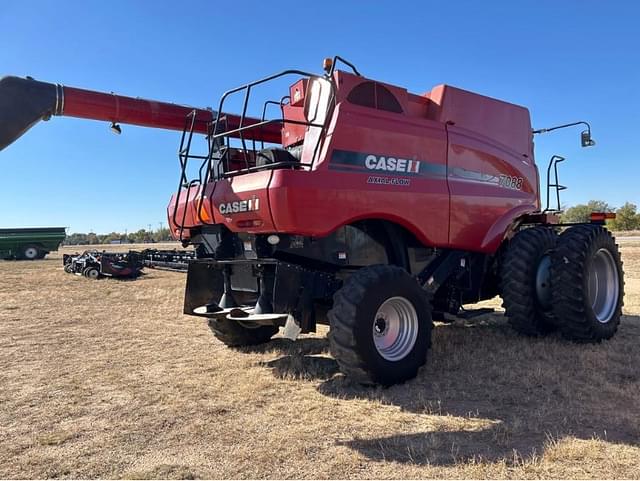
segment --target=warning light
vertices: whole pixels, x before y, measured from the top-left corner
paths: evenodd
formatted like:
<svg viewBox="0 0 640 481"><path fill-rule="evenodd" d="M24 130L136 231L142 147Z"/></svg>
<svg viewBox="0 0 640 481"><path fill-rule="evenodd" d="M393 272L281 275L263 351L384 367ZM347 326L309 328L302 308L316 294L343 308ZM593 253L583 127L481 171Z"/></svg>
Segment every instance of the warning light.
<svg viewBox="0 0 640 481"><path fill-rule="evenodd" d="M328 73L329 73L333 65L333 60L330 58L328 57L323 60L323 64L322 65L324 70Z"/></svg>

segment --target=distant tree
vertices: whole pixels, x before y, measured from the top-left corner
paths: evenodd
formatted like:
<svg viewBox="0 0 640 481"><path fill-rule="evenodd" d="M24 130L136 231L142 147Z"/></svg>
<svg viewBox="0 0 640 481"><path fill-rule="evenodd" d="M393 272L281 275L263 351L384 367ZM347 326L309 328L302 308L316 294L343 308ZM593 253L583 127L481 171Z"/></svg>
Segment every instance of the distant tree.
<svg viewBox="0 0 640 481"><path fill-rule="evenodd" d="M117 232L110 232L112 233L106 235L100 236L101 238L101 243L106 244L108 244L114 242L114 241L121 242L123 238L123 235Z"/></svg>
<svg viewBox="0 0 640 481"><path fill-rule="evenodd" d="M67 245L84 245L88 244L87 235L88 234L82 233L73 233L69 235L65 238L64 244Z"/></svg>
<svg viewBox="0 0 640 481"><path fill-rule="evenodd" d="M566 209L562 216L562 222L588 222L592 212L613 212L615 209L606 202L599 200L591 200L586 204L580 204Z"/></svg>
<svg viewBox="0 0 640 481"><path fill-rule="evenodd" d="M123 243L140 243L163 242L172 241L171 233L168 228L163 228L155 231L149 231L142 229L125 235L118 232L112 232L108 234L97 234L92 232L88 234L82 233L73 233L68 235L63 243L66 245L83 245L108 244L114 241L119 241Z"/></svg>
<svg viewBox="0 0 640 481"><path fill-rule="evenodd" d="M156 242L165 242L170 241L172 240L170 232L168 228L157 229L153 234L153 240Z"/></svg>
<svg viewBox="0 0 640 481"><path fill-rule="evenodd" d="M616 210L616 218L608 222L608 226L611 230L624 231L639 229L640 227L640 216L637 212L637 206L627 201L623 206Z"/></svg>

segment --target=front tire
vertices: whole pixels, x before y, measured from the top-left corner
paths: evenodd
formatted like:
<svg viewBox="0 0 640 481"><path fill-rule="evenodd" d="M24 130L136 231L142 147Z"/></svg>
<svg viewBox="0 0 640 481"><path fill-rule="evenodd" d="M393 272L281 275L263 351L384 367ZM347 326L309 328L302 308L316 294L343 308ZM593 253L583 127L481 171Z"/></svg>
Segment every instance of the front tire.
<svg viewBox="0 0 640 481"><path fill-rule="evenodd" d="M430 346L432 325L431 306L426 293L417 282L404 270L395 266L377 265L360 269L346 280L343 286L334 296L333 306L328 315L330 326L329 336L331 353L338 363L343 373L357 382L368 385L373 384L392 385L415 377L420 367L425 364L428 350Z"/></svg>
<svg viewBox="0 0 640 481"><path fill-rule="evenodd" d="M580 225L568 229L560 236L557 248L553 256L551 274L554 309L560 331L565 338L580 342L596 342L613 337L619 325L623 303L624 285L622 262L615 240L608 230L600 226Z"/></svg>
<svg viewBox="0 0 640 481"><path fill-rule="evenodd" d="M97 267L89 266L90 267L86 267L83 271L83 275L88 278L91 279L95 280L99 278L100 274L100 272L98 268Z"/></svg>
<svg viewBox="0 0 640 481"><path fill-rule="evenodd" d="M555 247L557 235L551 228L539 226L525 229L517 233L509 244L501 269L501 294L504 303L505 313L512 328L519 333L530 336L546 335L555 329L552 305L550 277L551 253Z"/></svg>

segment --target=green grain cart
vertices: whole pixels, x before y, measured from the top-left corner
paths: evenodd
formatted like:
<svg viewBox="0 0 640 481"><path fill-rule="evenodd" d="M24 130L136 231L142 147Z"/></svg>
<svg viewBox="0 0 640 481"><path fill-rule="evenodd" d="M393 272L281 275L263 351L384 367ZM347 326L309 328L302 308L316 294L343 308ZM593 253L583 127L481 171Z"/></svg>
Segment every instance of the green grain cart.
<svg viewBox="0 0 640 481"><path fill-rule="evenodd" d="M41 228L24 228L0 229L0 259L8 260L15 259L32 260L44 258L46 254L52 251L56 251L66 236L66 231L64 227L45 227Z"/></svg>

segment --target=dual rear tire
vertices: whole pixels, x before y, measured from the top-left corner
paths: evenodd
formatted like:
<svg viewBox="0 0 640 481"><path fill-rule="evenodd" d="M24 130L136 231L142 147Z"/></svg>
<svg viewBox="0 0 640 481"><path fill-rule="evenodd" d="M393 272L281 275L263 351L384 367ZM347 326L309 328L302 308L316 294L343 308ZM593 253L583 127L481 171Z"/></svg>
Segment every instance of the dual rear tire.
<svg viewBox="0 0 640 481"><path fill-rule="evenodd" d="M544 335L558 329L566 339L582 342L595 342L613 337L619 325L624 292L622 264L618 248L612 235L603 227L594 225L579 225L567 229L559 236L549 227L532 227L519 232L508 247L501 269L502 293L506 315L512 327L520 333L531 336Z"/></svg>
<svg viewBox="0 0 640 481"><path fill-rule="evenodd" d="M624 291L623 269L618 247L609 231L599 226L580 225L570 228L559 237L558 245L552 256L551 273L553 304L558 327L565 338L580 342L595 342L612 337L617 330L621 319Z"/></svg>

